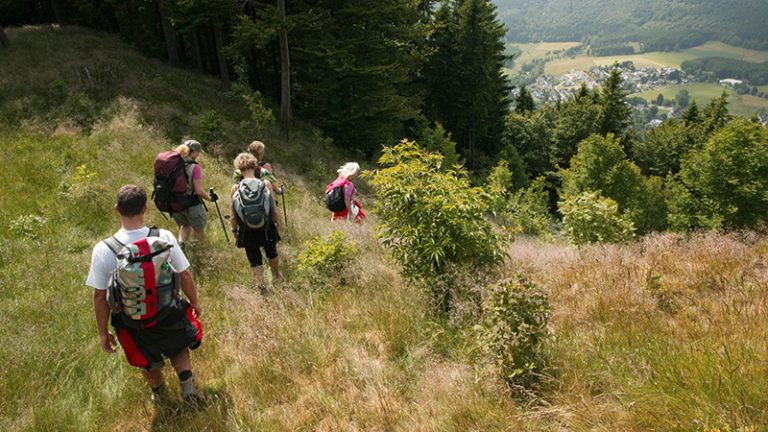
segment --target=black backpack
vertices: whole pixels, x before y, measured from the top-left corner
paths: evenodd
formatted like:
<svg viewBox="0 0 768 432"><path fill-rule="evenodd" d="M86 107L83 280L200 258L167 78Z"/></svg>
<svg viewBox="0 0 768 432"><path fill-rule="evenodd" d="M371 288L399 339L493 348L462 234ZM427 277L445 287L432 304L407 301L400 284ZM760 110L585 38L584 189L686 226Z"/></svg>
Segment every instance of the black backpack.
<svg viewBox="0 0 768 432"><path fill-rule="evenodd" d="M337 212L341 211L346 208L344 197L344 186L338 186L333 188L328 192L326 193L324 198L325 204L328 209L333 212Z"/></svg>

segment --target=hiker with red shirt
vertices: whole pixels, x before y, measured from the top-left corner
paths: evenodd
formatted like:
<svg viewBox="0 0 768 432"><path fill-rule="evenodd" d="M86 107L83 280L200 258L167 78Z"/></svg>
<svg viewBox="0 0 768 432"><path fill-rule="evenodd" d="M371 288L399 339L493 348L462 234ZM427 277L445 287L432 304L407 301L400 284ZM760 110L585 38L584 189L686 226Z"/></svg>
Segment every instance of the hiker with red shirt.
<svg viewBox="0 0 768 432"><path fill-rule="evenodd" d="M359 202L355 199L356 191L355 187L351 179L355 177L359 172L360 167L358 163L354 162L348 162L341 166L337 171L338 175L337 179L328 185L326 189L326 193L339 186L343 186L345 207L342 211L332 212L331 220L353 220L357 223L361 223L365 219L365 215Z"/></svg>

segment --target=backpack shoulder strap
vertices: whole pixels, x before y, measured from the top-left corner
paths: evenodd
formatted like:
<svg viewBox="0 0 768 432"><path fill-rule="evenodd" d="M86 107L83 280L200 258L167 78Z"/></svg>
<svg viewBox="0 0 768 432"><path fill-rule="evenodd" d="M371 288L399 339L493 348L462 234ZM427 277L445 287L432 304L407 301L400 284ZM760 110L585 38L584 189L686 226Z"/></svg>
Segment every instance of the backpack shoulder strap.
<svg viewBox="0 0 768 432"><path fill-rule="evenodd" d="M159 229L155 226L153 226L149 228L148 237L159 237L160 231L159 233Z"/></svg>
<svg viewBox="0 0 768 432"><path fill-rule="evenodd" d="M118 240L113 236L108 238L103 240L103 241L116 256L125 245Z"/></svg>

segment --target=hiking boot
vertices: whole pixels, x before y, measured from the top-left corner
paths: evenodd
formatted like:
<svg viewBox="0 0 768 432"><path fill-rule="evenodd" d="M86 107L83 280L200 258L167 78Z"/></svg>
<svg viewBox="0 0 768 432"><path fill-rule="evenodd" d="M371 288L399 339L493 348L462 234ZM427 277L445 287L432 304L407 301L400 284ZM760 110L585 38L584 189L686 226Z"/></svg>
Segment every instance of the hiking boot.
<svg viewBox="0 0 768 432"><path fill-rule="evenodd" d="M199 406L202 402L202 396L197 389L195 384L195 380L194 376L180 382L182 396L185 401Z"/></svg>
<svg viewBox="0 0 768 432"><path fill-rule="evenodd" d="M165 402L167 400L165 392L165 385L162 385L157 388L153 389L152 390L151 400L156 407L161 407Z"/></svg>

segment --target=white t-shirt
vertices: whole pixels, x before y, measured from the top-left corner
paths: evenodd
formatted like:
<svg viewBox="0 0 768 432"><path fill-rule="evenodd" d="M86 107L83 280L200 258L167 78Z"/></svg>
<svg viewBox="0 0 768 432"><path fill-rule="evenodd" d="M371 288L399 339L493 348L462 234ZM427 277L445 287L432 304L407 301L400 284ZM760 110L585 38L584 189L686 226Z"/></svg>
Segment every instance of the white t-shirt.
<svg viewBox="0 0 768 432"><path fill-rule="evenodd" d="M117 265L117 261L115 255L107 245L101 240L94 248L92 255L89 273L86 281L86 285L99 290L107 290L108 280L110 275ZM174 272L182 272L187 269L190 265L173 234L167 230L159 229L159 237L173 245L170 251L170 258L169 263ZM114 236L118 241L124 244L129 244L146 237L149 232L149 228L144 227L134 230L126 230L121 228Z"/></svg>

